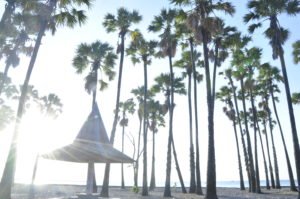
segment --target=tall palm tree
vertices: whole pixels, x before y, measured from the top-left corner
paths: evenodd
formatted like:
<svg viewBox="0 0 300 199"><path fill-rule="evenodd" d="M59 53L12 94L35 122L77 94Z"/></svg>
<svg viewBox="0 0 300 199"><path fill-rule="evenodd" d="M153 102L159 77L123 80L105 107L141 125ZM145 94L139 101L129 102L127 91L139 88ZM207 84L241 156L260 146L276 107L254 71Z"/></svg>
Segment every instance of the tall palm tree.
<svg viewBox="0 0 300 199"><path fill-rule="evenodd" d="M278 17L281 14L286 14L294 16L300 12L299 7L300 2L295 0L291 0L273 1L270 0L266 1L256 1L252 0L248 2L248 8L250 9L250 13L245 15L244 20L246 22L252 21L257 22L249 26L249 31L254 32L256 28L260 28L263 22L269 21L269 25L265 31L265 36L269 39L273 52L273 59L279 58L283 75L285 88L288 107L292 133L294 149L295 160L296 168L298 183L298 189L300 186L300 153L299 142L296 125L294 113L292 105L291 95L290 90L288 77L285 63L283 45L288 37L288 30L281 27L279 22ZM300 191L297 197L300 198Z"/></svg>
<svg viewBox="0 0 300 199"><path fill-rule="evenodd" d="M255 156L254 154L255 160L255 177L256 181L255 186L256 184L256 190L255 188L256 193L261 193L260 180L258 161L258 154L257 147L258 149L257 138L257 133L258 135L257 126L257 110L255 102L255 98L258 86L255 83L254 76L253 78L255 69L259 67L260 66L261 50L261 49L254 47L249 49L245 49L245 57L247 57L246 61L243 66L245 66L247 71L246 70L247 78L245 84L247 90L248 90L250 97L251 111L253 123L254 135L254 148Z"/></svg>
<svg viewBox="0 0 300 199"><path fill-rule="evenodd" d="M183 40L182 45L183 48L187 48L188 44L190 48L190 62L192 69L193 82L194 90L193 88L194 104L195 126L195 140L196 147L195 145L196 151L196 163L192 163L193 159L191 155L190 162L190 166L195 164L194 169L191 167L191 175L190 188L189 193L196 193L199 195L203 195L202 187L201 183L200 162L199 138L198 115L197 85L204 77L198 73L196 69L196 61L198 66L202 62L198 61L201 53L197 53L197 57L194 57L194 49L197 44L195 42L194 36L192 31L188 29L187 17L187 13L182 10L181 9L179 13L176 17L176 20L179 22L175 24L176 26L176 33L179 38ZM196 172L196 186L192 176L194 171ZM192 127L192 122L189 127ZM189 116L192 118L192 115Z"/></svg>
<svg viewBox="0 0 300 199"><path fill-rule="evenodd" d="M150 185L149 189L153 191L156 186L156 182L155 171L156 170L155 163L155 135L158 131L158 127L165 126L165 122L164 117L163 117L165 113L163 110L163 105L160 104L159 101L155 101L152 99L151 99L148 104L149 109L148 107L149 121L148 119L149 124L149 128L152 132L153 137L152 138L152 163L151 174Z"/></svg>
<svg viewBox="0 0 300 199"><path fill-rule="evenodd" d="M0 59L4 57L6 58L5 62L5 66L3 72L5 79L0 82L0 96L3 88L3 84L5 80L8 76L8 72L11 67L15 68L19 65L20 61L19 54L22 53L27 56L31 55L33 49L29 41L31 40L30 37L37 34L38 30L37 25L39 18L36 14L27 12L29 11L24 11L14 12L11 18L9 24L5 24L5 33L1 28L0 35L0 40L4 40L4 44L0 44ZM23 4L19 6L20 2L15 5L21 8L25 6L28 6L29 2Z"/></svg>
<svg viewBox="0 0 300 199"><path fill-rule="evenodd" d="M169 136L172 128L170 128L171 120L171 113L172 109L171 104L171 84L170 75L168 74L162 74L155 78L155 83L151 89L153 93L160 93L160 92L164 94L166 98L164 108L166 112L167 110L169 114ZM173 154L175 161L178 176L181 186L183 194L187 192L186 191L181 173L177 157L176 152L174 141L172 133L171 134L171 139L170 136L168 138L168 145L170 141L170 148L172 145L173 149ZM179 94L185 94L186 92L184 83L182 82L182 78L173 78L173 92ZM164 192L167 193L171 194L170 185L170 176L166 176L166 187L168 188L165 188ZM170 154L167 154L167 162L170 155L171 157L171 152L172 148L170 150ZM170 175L170 172L168 172L168 166L167 168L167 175Z"/></svg>
<svg viewBox="0 0 300 199"><path fill-rule="evenodd" d="M230 79L229 80L229 84L231 89L232 95L233 93L234 104L236 112L236 116L237 122L239 126L240 132L240 134L242 145L244 156L245 165L247 173L248 181L250 182L249 164L248 153L247 154L246 144L244 138L244 134L242 126L240 113L238 103L238 99L236 91L237 88L236 87L234 84L232 76L232 71L231 69L227 69L225 72L226 78Z"/></svg>
<svg viewBox="0 0 300 199"><path fill-rule="evenodd" d="M244 131L242 127L242 121L241 123L242 118L242 114L241 114L238 102L237 88L239 88L234 84L233 77L236 72L231 68L229 68L225 70L225 75L228 80L228 84L229 84L232 91L234 102L237 118L237 122L239 126L241 142L244 156L244 160L247 173L248 181L249 182L251 182L249 163L249 158L244 137ZM224 45L231 49L230 50L231 54L233 54L238 50L243 47L247 45L250 40L251 42L251 38L247 36L242 36L240 32L236 32L230 37L229 38L225 40Z"/></svg>
<svg viewBox="0 0 300 199"><path fill-rule="evenodd" d="M182 73L183 78L187 76L188 82L188 95L189 123L189 130L190 136L189 134L190 140L190 187L189 192L192 193L196 193L197 189L196 182L196 177L195 170L196 172L195 163L195 156L193 138L193 130L192 125L193 127L193 122L192 99L192 85L193 65L191 56L192 54L188 51L184 51L183 53L182 51L181 59L179 60L174 63L174 67L177 67L185 69ZM194 54L193 57L199 58L200 54L194 51L193 53ZM197 80L198 79L194 80L197 81Z"/></svg>
<svg viewBox="0 0 300 199"><path fill-rule="evenodd" d="M120 124L122 127L122 154L124 151L124 141L125 131L125 127L128 126L128 118L127 113L132 114L135 112L135 104L132 98L128 99L124 102L120 102L119 107L120 105L120 110L122 114L122 119L120 120ZM124 174L124 166L122 162L121 165L121 188L124 189L125 189Z"/></svg>
<svg viewBox="0 0 300 199"><path fill-rule="evenodd" d="M174 29L173 28L175 24L175 18L178 11L173 9L162 9L159 15L155 16L148 29L149 31L154 32L161 32L160 37L159 45L160 49L160 57L168 57L169 62L170 74L170 107L169 111L170 115L169 122L169 134L167 154L167 162L166 179L165 184L164 197L171 197L170 183L171 165L171 148L173 137L173 119L174 97L174 87L173 83L174 79L173 66L172 58L174 57L176 53L177 41Z"/></svg>
<svg viewBox="0 0 300 199"><path fill-rule="evenodd" d="M287 149L281 124L277 110L276 102L278 101L277 96L276 98L275 94L280 92L280 91L276 82L283 82L283 78L280 74L280 70L276 67L272 67L269 63L266 63L262 64L259 71L259 75L258 79L264 87L265 89L265 99L267 104L268 104L268 100L271 96L272 105L273 109L280 132L281 138L283 144L288 171L290 183L290 188L293 192L297 190L295 184L294 177L291 165L290 160ZM270 110L269 105L265 107L268 114L269 115L271 114ZM270 127L271 129L272 127L272 123Z"/></svg>
<svg viewBox="0 0 300 199"><path fill-rule="evenodd" d="M269 189L271 188L270 185L268 172L268 168L266 158L264 146L261 134L266 132L266 115L264 111L262 110L258 110L257 113L257 122L256 120L257 129L259 137L262 153L263 157L264 167L266 179L266 189L270 190ZM260 123L262 123L264 128L265 129L261 130L260 125ZM260 108L262 102L258 105Z"/></svg>
<svg viewBox="0 0 300 199"><path fill-rule="evenodd" d="M147 140L148 118L148 112L147 108L148 92L148 81L147 68L151 63L151 58L155 53L155 49L157 45L157 42L153 41L146 41L140 31L136 30L132 33L132 41L129 48L127 50L127 54L130 55L132 60L134 64L141 62L143 62L144 74L144 101L143 105L144 111L144 120L143 131L144 137L143 141L144 145L143 156L143 186L142 195L147 197L148 193L148 182L147 177L148 179L147 170Z"/></svg>
<svg viewBox="0 0 300 199"><path fill-rule="evenodd" d="M197 35L196 39L201 42L203 47L204 63L207 92L208 121L208 130L209 134L208 147L207 179L207 190L206 197L212 199L217 198L216 187L216 174L215 157L214 134L214 98L215 94L213 93L214 89L213 85L213 81L211 81L210 73L209 60L209 53L208 44L212 38L221 28L220 20L216 17L210 16L215 10L222 11L228 14L234 14L234 9L230 2L218 1L215 3L210 0L200 0L196 1L190 0L171 0L171 2L180 5L186 5L193 6L189 13L190 29Z"/></svg>
<svg viewBox="0 0 300 199"><path fill-rule="evenodd" d="M253 156L252 151L252 147L249 130L248 119L248 115L246 105L246 96L245 85L246 69L244 66L246 58L243 51L241 49L236 51L233 54L232 65L236 67L236 69L233 73L232 75L240 82L240 97L242 101L243 111L242 118L244 122L247 145L249 172L250 179L249 182L249 191L252 192L256 192L256 185L255 174Z"/></svg>
<svg viewBox="0 0 300 199"><path fill-rule="evenodd" d="M240 180L240 188L241 190L245 190L243 174L243 171L241 161L239 146L238 137L236 126L237 122L236 113L232 100L232 89L226 86L222 86L224 87L221 87L219 92L217 93L216 94L217 99L219 99L226 104L225 105L223 108L223 111L229 119L230 120L232 121L234 130L236 144L237 150L238 161L238 165Z"/></svg>
<svg viewBox="0 0 300 199"><path fill-rule="evenodd" d="M275 142L274 144L273 127L273 122L271 114L271 111L269 107L269 97L267 96L265 96L265 99L266 103L264 108L267 113L269 126L270 136L271 134L271 140L273 152L274 165L275 173L275 177L276 181L275 184L275 188L279 189L281 188L279 174L278 161L276 151Z"/></svg>
<svg viewBox="0 0 300 199"><path fill-rule="evenodd" d="M19 128L21 120L23 115L26 96L29 82L33 69L42 39L47 29L51 24L52 30L55 30L56 25L61 24L71 27L78 23L81 24L85 21L86 17L82 10L73 9L75 5L81 6L83 5L90 6L90 1L88 0L69 1L55 0L49 0L41 3L38 10L41 18L39 26L40 30L37 36L34 48L27 71L24 81L18 106L16 121L13 136L3 174L1 181L0 192L0 198L11 198L11 190L14 179L15 170L16 162L17 146L17 142L19 135Z"/></svg>
<svg viewBox="0 0 300 199"><path fill-rule="evenodd" d="M107 86L107 82L103 80L103 75L99 81L98 71L103 72L107 76L109 80L113 80L115 73L113 70L114 65L117 58L116 54L113 52L113 48L107 43L103 43L99 41L96 41L90 44L84 43L79 45L76 51L76 54L73 60L73 65L75 68L77 73L82 74L86 69L90 69L90 71L86 78L85 88L89 94L92 93L93 95L93 101L92 106L94 106L96 98L97 82L98 84L98 80L100 84L100 90L104 90ZM89 163L88 167L94 175L94 181L93 192L97 192L97 188L96 184L95 179L94 163Z"/></svg>
<svg viewBox="0 0 300 199"><path fill-rule="evenodd" d="M118 76L118 82L116 102L115 109L115 113L110 139L110 143L113 144L114 142L115 134L117 125L119 110L119 105L121 90L122 75L125 50L125 38L126 34L130 31L129 29L132 24L136 24L140 22L142 18L137 11L134 10L131 12L124 8L119 8L117 11L117 16L109 13L105 16L104 20L103 25L108 33L119 31L118 36L121 40L117 47L117 53L120 53L120 58ZM109 180L110 164L106 164L101 194L102 197L108 197L109 193L108 189L109 185Z"/></svg>

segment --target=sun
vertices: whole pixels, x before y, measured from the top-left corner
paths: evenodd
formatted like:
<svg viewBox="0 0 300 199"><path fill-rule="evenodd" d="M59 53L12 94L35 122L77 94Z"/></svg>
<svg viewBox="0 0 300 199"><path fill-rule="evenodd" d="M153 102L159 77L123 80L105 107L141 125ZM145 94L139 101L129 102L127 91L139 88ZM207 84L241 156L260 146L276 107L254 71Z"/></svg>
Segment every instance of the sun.
<svg viewBox="0 0 300 199"><path fill-rule="evenodd" d="M39 154L43 154L67 144L72 141L72 135L67 133L68 131L64 125L66 122L61 119L55 120L44 115L42 115L38 109L31 109L23 116L19 131L18 144L16 175L16 181L22 183L30 183L31 181L34 164L36 159Z"/></svg>

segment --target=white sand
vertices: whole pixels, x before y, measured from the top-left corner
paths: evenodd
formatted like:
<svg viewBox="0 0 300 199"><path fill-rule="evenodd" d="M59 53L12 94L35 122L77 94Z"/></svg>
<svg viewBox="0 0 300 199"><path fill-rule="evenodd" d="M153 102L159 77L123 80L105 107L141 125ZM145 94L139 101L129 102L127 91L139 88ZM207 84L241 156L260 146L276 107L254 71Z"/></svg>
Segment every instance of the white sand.
<svg viewBox="0 0 300 199"><path fill-rule="evenodd" d="M250 193L247 191L241 191L237 188L217 188L218 198L221 199L254 199L296 199L298 193L289 191L289 188L275 189L270 190L262 189L263 194L258 194ZM76 196L76 193L81 193L85 191L85 186L63 185L41 185L35 187L35 199L66 199ZM110 198L116 198L129 199L134 198L153 199L157 199L164 198L163 195L164 188L157 188L153 191L149 191L149 196L143 196L139 193L137 194L132 191L130 187L128 187L125 189L121 189L118 187L113 187L109 189L109 194ZM17 184L13 190L12 199L28 199L28 193L29 185L21 185ZM193 194L182 194L180 188L172 188L172 197L179 199L204 199L204 196L200 196ZM206 189L203 189L204 194Z"/></svg>

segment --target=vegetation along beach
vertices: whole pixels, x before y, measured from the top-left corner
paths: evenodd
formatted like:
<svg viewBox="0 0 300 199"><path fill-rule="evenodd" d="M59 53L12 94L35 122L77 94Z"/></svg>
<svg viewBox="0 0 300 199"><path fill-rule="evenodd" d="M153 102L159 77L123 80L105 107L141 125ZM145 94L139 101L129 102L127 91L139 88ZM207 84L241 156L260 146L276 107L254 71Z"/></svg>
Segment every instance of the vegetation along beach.
<svg viewBox="0 0 300 199"><path fill-rule="evenodd" d="M300 39L299 26L300 0L151 0L2 0L0 7L0 199L109 198L173 198L200 199L257 198L300 199L300 149L299 144L300 92L299 85Z"/></svg>

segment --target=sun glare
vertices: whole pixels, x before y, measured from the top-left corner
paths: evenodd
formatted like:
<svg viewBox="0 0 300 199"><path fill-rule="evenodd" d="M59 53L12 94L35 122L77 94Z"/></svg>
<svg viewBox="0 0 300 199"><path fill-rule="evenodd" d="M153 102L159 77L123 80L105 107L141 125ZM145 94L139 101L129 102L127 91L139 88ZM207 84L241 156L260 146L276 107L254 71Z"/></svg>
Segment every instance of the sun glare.
<svg viewBox="0 0 300 199"><path fill-rule="evenodd" d="M34 109L24 115L20 128L20 136L18 139L18 154L17 163L16 178L18 182L25 183L30 183L35 160L38 154L42 154L67 144L72 141L73 135L67 133L68 131L63 124L65 123L61 119L55 120L52 118L47 117L43 115L37 110ZM51 165L43 164L44 169L50 169ZM45 179L38 179L42 181Z"/></svg>

